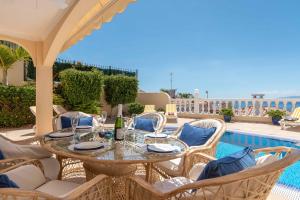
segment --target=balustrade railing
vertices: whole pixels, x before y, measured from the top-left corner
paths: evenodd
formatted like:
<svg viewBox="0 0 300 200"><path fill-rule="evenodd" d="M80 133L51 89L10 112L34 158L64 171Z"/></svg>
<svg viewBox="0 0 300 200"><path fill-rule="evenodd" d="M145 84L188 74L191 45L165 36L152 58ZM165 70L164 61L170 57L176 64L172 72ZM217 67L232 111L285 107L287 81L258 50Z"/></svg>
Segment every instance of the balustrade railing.
<svg viewBox="0 0 300 200"><path fill-rule="evenodd" d="M177 109L178 113L183 113L206 114L218 114L224 108L232 108L236 116L258 116L263 117L267 116L267 111L272 109L276 109L286 111L288 115L293 112L296 107L300 107L300 99L181 99L177 98L170 101L177 105Z"/></svg>

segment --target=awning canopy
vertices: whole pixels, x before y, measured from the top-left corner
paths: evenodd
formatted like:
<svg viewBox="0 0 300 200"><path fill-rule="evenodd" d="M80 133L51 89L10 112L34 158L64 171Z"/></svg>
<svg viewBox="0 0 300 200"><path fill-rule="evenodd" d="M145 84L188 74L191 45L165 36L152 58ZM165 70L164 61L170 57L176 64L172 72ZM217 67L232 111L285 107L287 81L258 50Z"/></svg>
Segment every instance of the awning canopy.
<svg viewBox="0 0 300 200"><path fill-rule="evenodd" d="M52 130L52 100L53 96L52 91L53 84L52 73L52 67L59 53L73 45L96 29L99 29L103 23L108 22L118 13L123 12L129 3L136 0L0 0L0 40L5 40L13 42L23 47L29 52L36 67L36 134L39 135L45 134Z"/></svg>
<svg viewBox="0 0 300 200"><path fill-rule="evenodd" d="M32 48L33 44L42 43L43 48L43 52L46 63L42 64L51 64L50 60L53 56L48 57L48 53L57 55L57 54L73 45L79 40L83 39L87 35L91 33L95 29L99 29L103 23L108 22L118 13L123 12L129 3L135 0L0 0L0 39L7 40L17 43L23 46L27 49L35 60L36 54Z"/></svg>

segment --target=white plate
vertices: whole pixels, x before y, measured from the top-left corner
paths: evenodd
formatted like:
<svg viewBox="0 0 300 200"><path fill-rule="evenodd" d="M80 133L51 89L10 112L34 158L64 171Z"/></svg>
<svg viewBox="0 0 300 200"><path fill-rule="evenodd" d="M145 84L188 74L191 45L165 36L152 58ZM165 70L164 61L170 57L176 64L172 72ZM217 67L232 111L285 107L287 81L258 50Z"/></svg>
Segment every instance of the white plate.
<svg viewBox="0 0 300 200"><path fill-rule="evenodd" d="M54 132L56 133L52 133L48 135L48 137L53 138L61 138L73 136L73 133L71 132Z"/></svg>
<svg viewBox="0 0 300 200"><path fill-rule="evenodd" d="M74 145L73 148L75 150L96 150L101 148L105 146L103 145L105 144L95 141L91 142L85 142L79 143Z"/></svg>
<svg viewBox="0 0 300 200"><path fill-rule="evenodd" d="M93 126L83 125L81 126L77 126L76 129L91 129L92 127Z"/></svg>
<svg viewBox="0 0 300 200"><path fill-rule="evenodd" d="M151 152L161 153L165 153L180 152L180 147L171 145L169 144L162 144L158 143L160 144L149 144L147 147L148 151Z"/></svg>
<svg viewBox="0 0 300 200"><path fill-rule="evenodd" d="M150 134L145 134L145 137L154 138L164 138L168 137L168 135L163 133L156 134L154 133L148 133Z"/></svg>

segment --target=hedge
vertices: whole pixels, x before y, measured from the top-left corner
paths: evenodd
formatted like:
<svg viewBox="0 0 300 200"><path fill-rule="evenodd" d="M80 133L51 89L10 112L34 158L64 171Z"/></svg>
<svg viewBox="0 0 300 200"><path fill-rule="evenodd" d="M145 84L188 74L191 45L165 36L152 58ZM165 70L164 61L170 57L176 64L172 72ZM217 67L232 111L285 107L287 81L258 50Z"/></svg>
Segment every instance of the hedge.
<svg viewBox="0 0 300 200"><path fill-rule="evenodd" d="M53 66L53 80L56 81L60 81L59 76L60 72L61 72L67 69L76 69L80 71L87 71L98 70L104 74L105 75L115 75L122 74L128 76L133 76L133 77L137 76L137 71L134 71L126 69L119 68L111 66L96 66L88 64L83 64L79 62L71 61L66 61L61 59L57 59ZM27 78L34 80L36 79L36 70L33 64L32 60L31 60L27 62L26 69Z"/></svg>
<svg viewBox="0 0 300 200"><path fill-rule="evenodd" d="M18 87L14 86L5 86L0 84L0 127L19 127L23 125L30 124L34 124L35 120L34 116L30 111L29 107L35 105L35 88L31 86Z"/></svg>
<svg viewBox="0 0 300 200"><path fill-rule="evenodd" d="M122 75L116 75L112 76L106 76L104 83L105 99L107 103L113 107L114 107L119 104L126 104L134 102L137 96L138 88L138 80L134 77L130 77Z"/></svg>
<svg viewBox="0 0 300 200"><path fill-rule="evenodd" d="M80 71L73 69L68 69L61 72L59 76L60 76L62 91L62 95L66 102L71 108L73 110L79 110L87 113L94 114L99 113L100 101L101 96L102 92L103 82L103 77L102 73L96 70L90 71Z"/></svg>
<svg viewBox="0 0 300 200"><path fill-rule="evenodd" d="M144 108L145 106L141 104L136 102L137 103L130 103L128 106L128 112L130 115L135 114L140 114L144 112Z"/></svg>

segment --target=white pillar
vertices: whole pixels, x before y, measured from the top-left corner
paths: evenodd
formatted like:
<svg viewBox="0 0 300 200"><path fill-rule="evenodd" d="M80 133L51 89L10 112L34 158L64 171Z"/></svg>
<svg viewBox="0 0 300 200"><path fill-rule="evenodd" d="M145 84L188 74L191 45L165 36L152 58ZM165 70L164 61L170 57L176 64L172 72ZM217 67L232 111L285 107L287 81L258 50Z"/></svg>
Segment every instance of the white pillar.
<svg viewBox="0 0 300 200"><path fill-rule="evenodd" d="M52 131L52 126L53 110L52 105L53 107L53 76L52 67L37 66L36 69L36 135L43 135Z"/></svg>

